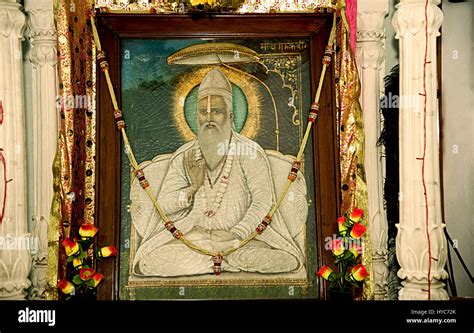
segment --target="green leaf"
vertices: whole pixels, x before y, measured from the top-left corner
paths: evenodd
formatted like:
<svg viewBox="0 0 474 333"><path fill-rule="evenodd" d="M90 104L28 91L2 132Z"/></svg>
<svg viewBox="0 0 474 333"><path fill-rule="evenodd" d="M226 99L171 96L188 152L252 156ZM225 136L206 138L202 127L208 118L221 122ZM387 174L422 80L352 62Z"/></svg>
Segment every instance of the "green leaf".
<svg viewBox="0 0 474 333"><path fill-rule="evenodd" d="M332 289L336 287L337 286L337 282L335 281L331 281L329 284L329 288Z"/></svg>
<svg viewBox="0 0 474 333"><path fill-rule="evenodd" d="M91 279L83 283L86 285L86 286L94 288L93 287L94 281Z"/></svg>
<svg viewBox="0 0 474 333"><path fill-rule="evenodd" d="M67 261L68 262L72 262L74 258L74 256L68 256Z"/></svg>
<svg viewBox="0 0 474 333"><path fill-rule="evenodd" d="M81 279L79 274L78 274L74 276L72 281L74 282L72 283L79 285L83 283L82 279Z"/></svg>
<svg viewBox="0 0 474 333"><path fill-rule="evenodd" d="M81 248L81 251L79 255L78 254L78 258L83 259L87 257L87 252L82 250Z"/></svg>
<svg viewBox="0 0 474 333"><path fill-rule="evenodd" d="M344 254L343 259L349 259L353 257L353 254L350 252L346 250Z"/></svg>

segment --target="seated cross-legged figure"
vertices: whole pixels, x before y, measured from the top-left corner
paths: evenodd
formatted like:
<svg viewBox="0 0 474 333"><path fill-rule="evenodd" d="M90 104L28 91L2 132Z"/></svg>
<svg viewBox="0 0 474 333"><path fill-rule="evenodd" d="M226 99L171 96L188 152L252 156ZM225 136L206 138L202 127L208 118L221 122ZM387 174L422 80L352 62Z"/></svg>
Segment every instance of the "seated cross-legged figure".
<svg viewBox="0 0 474 333"><path fill-rule="evenodd" d="M170 157L168 169L158 194L158 201L166 214L178 229L193 243L212 252L219 252L237 245L239 241L250 235L265 217L276 200L276 196L269 159L264 150L255 142L234 132L232 102L232 87L226 76L216 67L206 75L199 87L197 120L199 125L196 139L183 145ZM223 259L222 272L242 272L277 273L296 272L304 266L302 252L293 239L281 214L277 211L270 226L261 234L245 245ZM171 235L160 221L147 229L139 245L134 259L133 270L136 275L169 277L205 274L213 273L213 263L212 257L195 252Z"/></svg>

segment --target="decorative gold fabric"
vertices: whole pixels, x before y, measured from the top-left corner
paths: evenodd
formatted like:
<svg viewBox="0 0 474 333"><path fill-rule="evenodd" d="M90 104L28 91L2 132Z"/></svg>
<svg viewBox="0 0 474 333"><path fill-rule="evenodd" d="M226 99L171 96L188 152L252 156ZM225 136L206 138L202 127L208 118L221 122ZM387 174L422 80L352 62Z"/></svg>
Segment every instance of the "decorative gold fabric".
<svg viewBox="0 0 474 333"><path fill-rule="evenodd" d="M336 74L338 81L336 85L336 89L339 106L339 133L340 155L341 188L342 198L341 208L342 212L351 211L354 207L358 207L367 212L368 199L364 165L364 134L363 113L359 102L360 90L360 83L356 63L349 44L349 35L344 25L340 23L338 37L339 52L337 53ZM374 298L374 294L370 232L368 223L366 222L367 231L363 240L364 251L362 261L371 275L365 280L363 293L364 299L370 300ZM369 220L366 215L365 221Z"/></svg>
<svg viewBox="0 0 474 333"><path fill-rule="evenodd" d="M65 237L74 236L79 226L83 223L93 223L94 203L95 164L94 160L95 150L95 64L93 50L92 36L89 19L94 4L93 0L55 0L55 16L58 35L58 63L59 99L61 103L60 116L61 121L58 142L58 148L53 168L54 172L54 192L48 236L48 299L57 299L56 285L58 280L66 276L66 257L60 244Z"/></svg>

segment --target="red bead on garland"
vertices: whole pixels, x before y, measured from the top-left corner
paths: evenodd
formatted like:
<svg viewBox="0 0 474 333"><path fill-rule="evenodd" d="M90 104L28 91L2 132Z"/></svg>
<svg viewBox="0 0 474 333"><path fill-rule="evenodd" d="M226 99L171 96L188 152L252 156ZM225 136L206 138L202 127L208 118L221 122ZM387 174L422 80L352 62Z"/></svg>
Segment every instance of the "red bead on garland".
<svg viewBox="0 0 474 333"><path fill-rule="evenodd" d="M117 126L120 131L123 128L125 128L125 120L124 122L122 111L119 109L115 110L114 111L114 118L115 116Z"/></svg>
<svg viewBox="0 0 474 333"><path fill-rule="evenodd" d="M329 65L331 62L332 48L328 46L325 48L325 52L322 63L325 65Z"/></svg>
<svg viewBox="0 0 474 333"><path fill-rule="evenodd" d="M108 71L108 63L106 59L105 52L101 50L97 54L97 59L101 68L101 69L104 73L107 69Z"/></svg>
<svg viewBox="0 0 474 333"><path fill-rule="evenodd" d="M311 104L310 113L309 111L308 121L311 123L315 122L315 121L317 118L319 111L320 108L319 103L315 102Z"/></svg>
<svg viewBox="0 0 474 333"><path fill-rule="evenodd" d="M221 274L221 266L223 258L221 254L219 252L217 255L213 257L214 266L213 267L214 274L218 276Z"/></svg>
<svg viewBox="0 0 474 333"><path fill-rule="evenodd" d="M301 165L301 162L295 160L292 165L292 168L288 176L288 179L292 181L292 182L297 178L297 174Z"/></svg>
<svg viewBox="0 0 474 333"><path fill-rule="evenodd" d="M142 188L145 189L149 187L150 186L149 183L145 177L143 170L139 169L136 170L136 175L139 181Z"/></svg>
<svg viewBox="0 0 474 333"><path fill-rule="evenodd" d="M257 227L255 231L259 234L261 234L270 224L272 220L272 217L267 215Z"/></svg>
<svg viewBox="0 0 474 333"><path fill-rule="evenodd" d="M172 221L167 221L165 224L165 228L172 234L174 238L179 239L182 237L182 232L175 227Z"/></svg>

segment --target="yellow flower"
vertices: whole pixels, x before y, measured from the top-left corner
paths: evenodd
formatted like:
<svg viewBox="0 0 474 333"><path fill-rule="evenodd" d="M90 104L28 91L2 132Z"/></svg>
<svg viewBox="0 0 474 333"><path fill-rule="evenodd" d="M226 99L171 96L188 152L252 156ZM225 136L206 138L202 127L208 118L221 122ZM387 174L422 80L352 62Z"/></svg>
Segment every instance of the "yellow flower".
<svg viewBox="0 0 474 333"><path fill-rule="evenodd" d="M80 249L78 242L70 240L71 239L67 238L62 242L63 247L64 245L66 255L69 256L70 256L74 255L78 253Z"/></svg>
<svg viewBox="0 0 474 333"><path fill-rule="evenodd" d="M116 256L117 252L117 249L113 246L106 246L108 247L103 247L99 250L98 255L99 253L99 257L105 258L113 256Z"/></svg>
<svg viewBox="0 0 474 333"><path fill-rule="evenodd" d="M60 281L59 282L57 286L60 291L65 294L73 294L75 289L74 284L70 282L65 279L64 279Z"/></svg>
<svg viewBox="0 0 474 333"><path fill-rule="evenodd" d="M362 252L362 247L358 245L354 245L350 247L349 252L351 252L353 255L355 260Z"/></svg>
<svg viewBox="0 0 474 333"><path fill-rule="evenodd" d="M83 265L83 260L80 258L74 258L72 262L73 263L73 267L77 269L80 269Z"/></svg>
<svg viewBox="0 0 474 333"><path fill-rule="evenodd" d="M101 282L104 278L104 275L103 275L99 273L95 273L92 277L92 281L93 281L92 287L97 287Z"/></svg>
<svg viewBox="0 0 474 333"><path fill-rule="evenodd" d="M344 244L342 239L339 238L337 239L332 240L331 245L331 250L334 256L337 257L338 257L344 254L345 249L344 248Z"/></svg>
<svg viewBox="0 0 474 333"><path fill-rule="evenodd" d="M97 233L99 229L94 226L93 224L87 223L83 223L80 228L79 231L79 235L80 235L82 239L94 237L96 233Z"/></svg>
<svg viewBox="0 0 474 333"><path fill-rule="evenodd" d="M325 265L317 272L317 276L321 277L326 280L329 280L330 275L333 273L333 270L329 267L326 265Z"/></svg>
<svg viewBox="0 0 474 333"><path fill-rule="evenodd" d="M369 276L369 274L363 264L359 264L352 268L350 276L354 281L361 281L365 279L365 278Z"/></svg>
<svg viewBox="0 0 474 333"><path fill-rule="evenodd" d="M343 236L345 236L347 235L347 231L348 227L345 225L346 221L346 218L344 217L339 217L337 221L339 233Z"/></svg>

